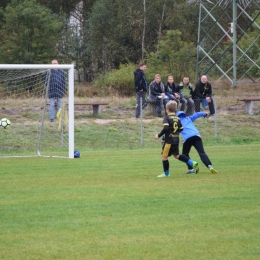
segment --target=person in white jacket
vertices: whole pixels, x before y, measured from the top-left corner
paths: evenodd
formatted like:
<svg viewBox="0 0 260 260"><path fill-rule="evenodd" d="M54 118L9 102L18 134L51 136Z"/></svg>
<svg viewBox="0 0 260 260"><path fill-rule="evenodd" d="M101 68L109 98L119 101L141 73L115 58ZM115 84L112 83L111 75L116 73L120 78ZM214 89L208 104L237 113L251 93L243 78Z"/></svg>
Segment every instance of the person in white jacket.
<svg viewBox="0 0 260 260"><path fill-rule="evenodd" d="M188 117L187 118L185 112L181 111L180 111L176 114L180 119L181 123L183 126L183 131L180 132L183 138L183 145L182 154L186 155L189 159L189 156L190 150L192 146L196 149L201 159L201 160L204 164L211 172L212 173L217 173L217 172L213 167L211 162L204 149L202 140L200 134L198 130L193 123L196 119L200 117L205 117L209 115L205 112L197 112L192 115ZM188 170L185 174L191 174L196 173L193 168L188 165Z"/></svg>

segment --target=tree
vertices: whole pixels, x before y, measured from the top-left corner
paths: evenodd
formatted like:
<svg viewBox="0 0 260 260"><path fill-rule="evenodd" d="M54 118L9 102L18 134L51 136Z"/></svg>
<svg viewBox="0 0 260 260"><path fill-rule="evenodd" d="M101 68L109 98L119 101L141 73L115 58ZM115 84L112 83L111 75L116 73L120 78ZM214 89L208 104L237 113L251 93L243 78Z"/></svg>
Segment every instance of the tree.
<svg viewBox="0 0 260 260"><path fill-rule="evenodd" d="M163 78L167 76L167 75L172 74L176 81L180 81L184 75L189 75L190 77L194 76L195 60L196 48L193 43L184 41L181 39L182 33L177 30L169 30L163 38L159 41L158 50L157 52L151 52L147 59L148 66L150 67L150 73L156 74L157 73L161 73Z"/></svg>
<svg viewBox="0 0 260 260"><path fill-rule="evenodd" d="M58 56L55 48L59 37L59 34L63 26L63 23L61 19L51 14L51 11L47 8L39 4L34 0L26 0L22 2L21 1L13 0L5 9L3 21L0 31L0 63L16 63L34 64L41 63L49 63L52 58Z"/></svg>
<svg viewBox="0 0 260 260"><path fill-rule="evenodd" d="M76 5L81 1L79 0L54 0L56 1L50 0L37 0L38 3L50 9L53 13L58 14L66 14L67 17L69 17L70 13L75 10Z"/></svg>
<svg viewBox="0 0 260 260"><path fill-rule="evenodd" d="M11 3L11 0L1 0L0 5L0 9L1 7L4 8L8 5L7 4Z"/></svg>

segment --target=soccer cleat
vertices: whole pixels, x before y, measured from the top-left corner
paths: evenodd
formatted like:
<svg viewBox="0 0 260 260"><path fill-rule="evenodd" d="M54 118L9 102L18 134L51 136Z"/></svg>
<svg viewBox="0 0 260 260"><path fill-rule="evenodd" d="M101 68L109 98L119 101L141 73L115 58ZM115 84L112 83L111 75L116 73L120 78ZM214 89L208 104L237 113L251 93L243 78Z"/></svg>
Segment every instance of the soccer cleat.
<svg viewBox="0 0 260 260"><path fill-rule="evenodd" d="M194 169L190 169L185 173L188 174L195 174L196 173Z"/></svg>
<svg viewBox="0 0 260 260"><path fill-rule="evenodd" d="M218 172L212 167L208 168L210 169L211 173L216 174Z"/></svg>
<svg viewBox="0 0 260 260"><path fill-rule="evenodd" d="M163 177L169 177L171 175L169 174L170 175L165 175L165 173L161 174L156 177L162 178Z"/></svg>
<svg viewBox="0 0 260 260"><path fill-rule="evenodd" d="M198 163L194 161L193 160L193 165L192 166L195 171L196 175L199 171Z"/></svg>

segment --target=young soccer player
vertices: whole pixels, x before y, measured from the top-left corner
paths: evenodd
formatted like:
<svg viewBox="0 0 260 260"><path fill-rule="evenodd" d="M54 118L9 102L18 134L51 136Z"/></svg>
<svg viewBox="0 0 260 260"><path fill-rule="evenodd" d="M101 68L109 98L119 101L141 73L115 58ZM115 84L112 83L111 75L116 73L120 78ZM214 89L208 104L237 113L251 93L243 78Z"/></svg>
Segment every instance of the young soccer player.
<svg viewBox="0 0 260 260"><path fill-rule="evenodd" d="M201 160L208 169L213 173L217 173L218 172L214 169L210 160L206 153L205 153L201 137L199 132L193 123L197 118L202 117L206 117L208 114L204 112L197 112L187 118L186 115L183 111L178 111L180 112L177 112L177 116L179 117L184 129L181 133L181 134L183 138L183 148L182 153L189 157L189 153L192 146L196 149L201 159ZM191 174L196 173L192 167L188 165L188 169L187 174Z"/></svg>
<svg viewBox="0 0 260 260"><path fill-rule="evenodd" d="M155 140L159 138L164 135L165 137L165 141L162 148L162 161L164 173L157 176L158 177L166 177L170 176L169 168L169 164L168 157L172 155L177 159L185 163L186 163L193 168L196 173L199 171L198 163L194 161L193 161L185 155L181 154L180 156L179 153L179 134L183 129L183 127L180 121L180 120L175 114L177 110L177 103L174 101L169 101L166 105L166 110L167 116L166 114L163 120L163 128L160 133L155 135L154 138Z"/></svg>

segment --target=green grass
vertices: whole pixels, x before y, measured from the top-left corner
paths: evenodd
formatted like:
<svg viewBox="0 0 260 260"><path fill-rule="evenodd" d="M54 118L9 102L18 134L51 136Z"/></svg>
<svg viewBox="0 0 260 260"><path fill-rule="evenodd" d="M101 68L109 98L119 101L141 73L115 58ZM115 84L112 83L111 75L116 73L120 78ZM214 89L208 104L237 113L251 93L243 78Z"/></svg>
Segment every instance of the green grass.
<svg viewBox="0 0 260 260"><path fill-rule="evenodd" d="M260 234L259 223L260 204L259 145L213 146L207 146L206 151L219 173L214 175L201 163L196 153L192 151L192 158L200 162L200 173L196 175L185 175L186 165L170 157L171 177L160 179L156 177L162 170L159 142L157 148L143 149L111 149L83 151L81 159L23 158L1 159L0 186L0 259L130 259L260 259Z"/></svg>

